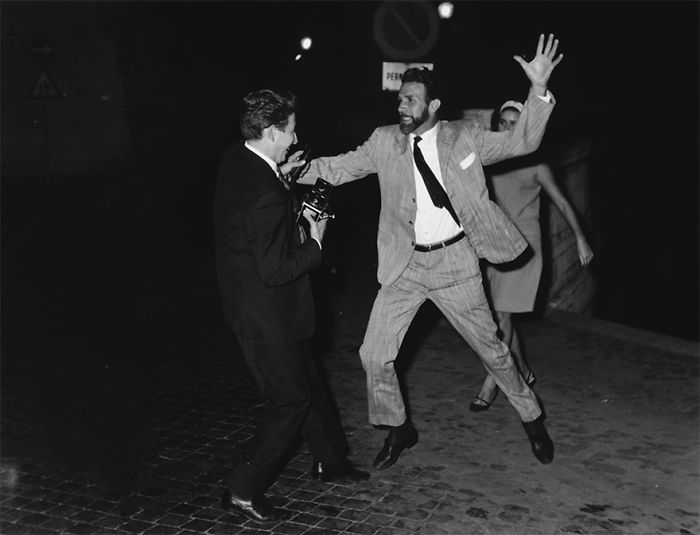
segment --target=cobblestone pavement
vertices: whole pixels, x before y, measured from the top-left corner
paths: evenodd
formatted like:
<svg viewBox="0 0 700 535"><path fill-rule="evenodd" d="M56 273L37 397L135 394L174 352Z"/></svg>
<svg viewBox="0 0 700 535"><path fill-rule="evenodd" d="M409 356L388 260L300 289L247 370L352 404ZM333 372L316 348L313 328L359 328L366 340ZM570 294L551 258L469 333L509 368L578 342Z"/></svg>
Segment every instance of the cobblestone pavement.
<svg viewBox="0 0 700 535"><path fill-rule="evenodd" d="M124 345L117 329L77 338L61 325L61 311L23 329L8 319L3 339L0 534L15 534L335 534L679 534L699 533L698 356L646 344L634 339L544 319L531 319L522 324L528 352L538 380L535 388L548 412L548 427L556 447L554 463L545 466L536 462L515 412L501 393L490 410L476 415L466 409L484 374L474 354L432 307L425 307L408 333L400 359L408 400L420 436L417 446L403 454L396 465L379 473L370 464L385 435L367 423L364 377L358 354L375 287L361 281L334 295L320 315L320 329L329 334L316 341L357 465L373 472L369 482L347 485L314 482L309 476L310 454L302 443L268 493L275 503L293 512L292 518L269 529L259 529L249 520L220 510L221 476L239 446L252 434L261 401L230 332L212 315L172 325L157 344L136 349ZM24 288L25 299L32 299L31 288Z"/></svg>

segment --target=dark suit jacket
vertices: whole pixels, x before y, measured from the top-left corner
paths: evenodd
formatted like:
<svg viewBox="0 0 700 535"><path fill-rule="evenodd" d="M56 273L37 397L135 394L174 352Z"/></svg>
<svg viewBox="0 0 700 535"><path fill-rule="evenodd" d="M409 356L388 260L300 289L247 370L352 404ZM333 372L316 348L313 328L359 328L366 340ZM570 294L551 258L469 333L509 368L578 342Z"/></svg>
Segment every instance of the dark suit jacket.
<svg viewBox="0 0 700 535"><path fill-rule="evenodd" d="M231 147L225 154L220 169L214 199L214 220L217 270L224 318L238 336L249 338L271 338L300 339L310 337L314 327L314 305L308 271L321 262L321 252L318 243L311 239L301 243L295 216L293 195L280 182L275 173L265 161L247 148L241 142Z"/></svg>

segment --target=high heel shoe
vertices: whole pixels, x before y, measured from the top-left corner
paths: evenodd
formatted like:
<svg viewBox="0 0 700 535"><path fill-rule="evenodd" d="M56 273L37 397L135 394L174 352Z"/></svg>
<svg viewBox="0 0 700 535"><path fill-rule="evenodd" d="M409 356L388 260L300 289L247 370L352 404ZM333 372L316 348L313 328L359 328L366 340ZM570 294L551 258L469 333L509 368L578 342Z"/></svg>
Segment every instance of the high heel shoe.
<svg viewBox="0 0 700 535"><path fill-rule="evenodd" d="M490 401L486 399L480 395L476 395L472 402L471 402L469 406L469 410L473 412L482 412L488 410L495 399L499 389L496 389L495 393ZM536 381L536 377L532 371L529 371L527 376L525 379L526 384L530 387L533 386Z"/></svg>
<svg viewBox="0 0 700 535"><path fill-rule="evenodd" d="M469 406L469 410L473 412L480 412L488 410L493 402L498 391L497 389L496 392L490 402L480 395L476 395L474 399Z"/></svg>

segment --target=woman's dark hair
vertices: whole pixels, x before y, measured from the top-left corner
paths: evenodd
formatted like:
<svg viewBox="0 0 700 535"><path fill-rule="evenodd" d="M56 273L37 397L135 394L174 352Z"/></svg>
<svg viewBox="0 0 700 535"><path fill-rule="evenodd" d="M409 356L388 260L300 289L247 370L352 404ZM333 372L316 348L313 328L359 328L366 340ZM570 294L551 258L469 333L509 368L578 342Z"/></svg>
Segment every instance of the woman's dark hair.
<svg viewBox="0 0 700 535"><path fill-rule="evenodd" d="M288 91L278 92L267 89L262 89L248 93L243 99L240 114L240 127L242 135L246 140L253 139L260 139L264 129L271 125L281 130L286 128L291 115L298 112L298 100L294 94Z"/></svg>

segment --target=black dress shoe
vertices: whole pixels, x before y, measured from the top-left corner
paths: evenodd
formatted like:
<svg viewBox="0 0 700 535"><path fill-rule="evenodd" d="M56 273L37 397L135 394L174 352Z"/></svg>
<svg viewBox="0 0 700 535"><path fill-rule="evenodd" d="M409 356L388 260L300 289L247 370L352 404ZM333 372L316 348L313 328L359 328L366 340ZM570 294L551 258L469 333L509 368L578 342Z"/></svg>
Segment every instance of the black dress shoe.
<svg viewBox="0 0 700 535"><path fill-rule="evenodd" d="M356 469L348 459L336 464L330 464L319 461L314 461L311 472L312 478L319 481L328 482L334 481L339 482L355 482L369 479L370 473Z"/></svg>
<svg viewBox="0 0 700 535"><path fill-rule="evenodd" d="M256 496L249 500L245 500L235 496L227 489L222 495L221 500L221 505L224 510L241 513L258 524L270 524L278 522L285 519L290 515L285 511L274 507L262 496Z"/></svg>
<svg viewBox="0 0 700 535"><path fill-rule="evenodd" d="M554 446L544 426L544 415L540 415L537 419L531 422L522 422L523 426L530 441L533 452L535 456L541 463L546 464L552 462L554 453Z"/></svg>
<svg viewBox="0 0 700 535"><path fill-rule="evenodd" d="M400 426L392 428L389 432L383 446L375 458L373 465L376 469L381 470L388 468L396 462L401 452L405 449L413 447L418 442L418 436L416 428L408 421Z"/></svg>

